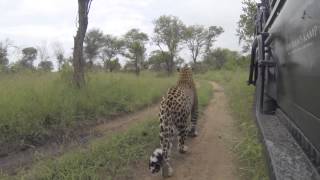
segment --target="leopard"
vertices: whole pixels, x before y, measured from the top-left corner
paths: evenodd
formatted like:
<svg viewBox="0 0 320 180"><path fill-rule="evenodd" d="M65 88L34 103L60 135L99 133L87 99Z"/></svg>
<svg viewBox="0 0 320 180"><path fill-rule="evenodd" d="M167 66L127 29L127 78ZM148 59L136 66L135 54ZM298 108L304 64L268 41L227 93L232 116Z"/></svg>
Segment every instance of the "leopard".
<svg viewBox="0 0 320 180"><path fill-rule="evenodd" d="M178 151L183 154L187 152L188 148L185 144L187 136L192 137L197 137L198 135L197 129L198 111L198 99L196 87L192 74L192 68L187 66L177 69L179 74L178 76L178 80L175 86L169 88L165 96L163 96L160 105L159 117L160 123L160 129L159 133L160 141L160 148L155 149L150 157L149 162L149 169L152 174L158 173L162 169L162 177L169 177L173 175L173 169L170 164L170 156L174 138L178 137L177 138L178 146Z"/></svg>

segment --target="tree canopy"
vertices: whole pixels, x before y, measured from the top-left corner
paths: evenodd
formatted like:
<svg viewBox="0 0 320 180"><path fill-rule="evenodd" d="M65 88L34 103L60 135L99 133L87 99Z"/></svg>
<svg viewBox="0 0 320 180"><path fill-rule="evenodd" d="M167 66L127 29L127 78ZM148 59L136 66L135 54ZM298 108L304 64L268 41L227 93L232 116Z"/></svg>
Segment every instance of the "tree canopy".
<svg viewBox="0 0 320 180"><path fill-rule="evenodd" d="M23 56L20 62L21 65L26 68L32 69L34 68L33 63L37 56L38 51L37 50L36 48L32 47L26 47L28 48L24 48L22 51Z"/></svg>
<svg viewBox="0 0 320 180"><path fill-rule="evenodd" d="M253 41L255 30L255 17L257 9L257 6L255 1L253 0L243 0L242 3L243 7L242 8L242 14L240 15L240 19L238 22L237 35L239 38L239 43L241 43L242 44L243 52L248 52L251 45Z"/></svg>
<svg viewBox="0 0 320 180"><path fill-rule="evenodd" d="M0 42L0 66L7 66L9 62L9 60L7 56L8 56L8 44L6 43Z"/></svg>
<svg viewBox="0 0 320 180"><path fill-rule="evenodd" d="M94 60L98 57L100 49L102 48L104 41L104 36L102 31L98 29L93 29L89 30L85 37L84 42L84 51L86 59L88 59L88 61L87 63L89 68L91 68L93 66Z"/></svg>
<svg viewBox="0 0 320 180"><path fill-rule="evenodd" d="M188 49L190 50L192 58L194 64L197 63L198 56L204 53L206 53L210 52L214 42L216 39L216 37L220 35L223 31L222 27L212 26L208 27L210 28L205 28L204 26L200 25L192 25L187 27L184 34L185 34L184 38Z"/></svg>
<svg viewBox="0 0 320 180"><path fill-rule="evenodd" d="M177 17L175 16L171 16L163 15L154 21L154 35L152 39L155 45L159 47L161 51L168 51L170 56L170 58L166 60L166 64L168 73L171 74L173 71L174 62L174 58L176 57L178 51L180 50L180 46L183 42L184 36L184 34L186 27L182 21Z"/></svg>
<svg viewBox="0 0 320 180"><path fill-rule="evenodd" d="M148 35L145 33L141 32L137 29L131 29L124 35L124 39L126 50L123 54L126 57L131 60L135 67L135 71L137 75L139 75L141 67L145 57L146 48L145 47L146 42L149 40Z"/></svg>

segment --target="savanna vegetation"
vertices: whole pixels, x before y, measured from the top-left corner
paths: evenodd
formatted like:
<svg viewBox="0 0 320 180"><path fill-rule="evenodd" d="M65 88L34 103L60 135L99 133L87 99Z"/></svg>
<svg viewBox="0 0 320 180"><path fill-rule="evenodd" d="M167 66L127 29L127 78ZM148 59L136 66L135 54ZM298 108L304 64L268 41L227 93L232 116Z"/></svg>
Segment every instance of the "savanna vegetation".
<svg viewBox="0 0 320 180"><path fill-rule="evenodd" d="M50 49L46 43L39 46L18 48L19 60L9 60L9 49L19 47L9 40L0 42L0 142L0 155L6 156L8 152L43 145L51 139L57 139L81 127L96 124L98 119L107 120L120 114L133 112L146 106L158 102L167 89L176 82L175 68L187 64L193 67L197 80L200 85L198 92L199 97L200 111L207 105L212 95L212 86L206 81L213 80L223 85L229 98L230 109L234 116L242 135L234 148L239 158L239 171L244 179L267 179L261 144L259 143L257 130L252 119L250 108L253 100L253 89L245 85L246 75L245 71L248 66L248 58L246 54L224 48L217 48L213 46L217 39L224 31L221 26L186 25L178 17L170 15L163 15L154 20L153 34L149 35L135 27L121 36L115 36L111 34L105 34L102 29L94 28L87 31L89 13L92 0L78 0L78 30L75 38L72 56L68 55L60 42L52 43ZM158 123L155 115L151 117L145 117L145 121L130 128L127 132L114 134L110 137L103 137L88 143L85 147L79 147L58 157L36 161L29 169L21 169L15 176L10 176L0 171L0 179L99 179L130 178L131 168L142 160L146 161L148 153L158 145ZM245 52L251 40L252 26L251 21L253 9L252 1L244 0L244 14L240 17L238 33ZM183 48L189 53L190 61L183 59L179 53ZM148 47L151 41L154 47ZM153 49L147 52L147 48ZM36 61L40 61L36 66Z"/></svg>
<svg viewBox="0 0 320 180"><path fill-rule="evenodd" d="M76 125L83 124L94 124L99 117L107 119L116 115L132 112L149 104L157 102L162 95L166 92L167 88L175 82L175 77L158 77L155 73L144 72L139 78L126 73L118 73L92 72L87 75L87 86L79 90L74 88L71 83L70 72L64 72L49 73L41 72L28 72L5 75L0 78L0 96L2 97L0 103L0 143L3 145L17 145L21 147L43 144L49 138L53 136L62 136L67 131L71 131ZM147 91L144 90L148 87Z"/></svg>
<svg viewBox="0 0 320 180"><path fill-rule="evenodd" d="M222 27L216 26L191 25L187 26L177 16L165 15L161 16L154 21L154 33L151 37L147 34L134 27L122 36L118 37L108 34L104 34L103 30L96 28L86 31L91 3L91 0L79 0L78 19L78 30L75 37L73 55L67 58L62 45L58 41L52 44L53 56L49 52L48 43L44 43L38 46L21 48L21 51L14 51L20 54L21 58L16 61L10 61L8 54L10 48L17 47L9 40L0 43L0 65L1 69L0 84L0 96L4 98L0 99L0 144L5 145L1 152L5 154L13 148L28 148L42 144L51 138L68 132L82 124L94 124L96 119L100 117L106 118L126 112L131 112L158 100L168 87L174 83L174 77L175 67L189 63L179 56L179 52L184 48L189 51L192 58L191 64L196 72L204 72L210 69L221 69L223 65L230 68L246 63L246 57L235 51L231 51L227 49L213 48L215 40L223 31ZM147 44L150 40L157 47L147 56ZM120 58L126 64L120 65ZM137 77L132 76L129 72L134 72ZM35 61L40 61L36 67Z"/></svg>
<svg viewBox="0 0 320 180"><path fill-rule="evenodd" d="M157 138L159 133L159 125L156 113L151 117L145 117L145 120L141 123L139 123L132 127L125 133L116 133L109 137L104 137L100 139L92 141L85 147L81 147L68 152L57 158L46 160L41 160L37 162L29 169L21 169L18 174L14 176L10 176L0 173L0 177L4 179L31 179L35 180L40 179L55 179L59 180L80 179L121 179L125 178L130 179L133 173L131 168L139 162L146 164L150 151L159 145L159 139ZM206 81L200 81L200 88L198 89L200 113L208 103L212 95L212 86Z"/></svg>

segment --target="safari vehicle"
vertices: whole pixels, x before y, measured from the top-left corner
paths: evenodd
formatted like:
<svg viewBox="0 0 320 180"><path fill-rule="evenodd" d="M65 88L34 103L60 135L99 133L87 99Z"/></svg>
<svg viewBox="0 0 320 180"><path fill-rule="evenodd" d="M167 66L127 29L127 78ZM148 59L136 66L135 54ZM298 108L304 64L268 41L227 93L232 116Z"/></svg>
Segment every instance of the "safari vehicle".
<svg viewBox="0 0 320 180"><path fill-rule="evenodd" d="M262 2L257 4L257 13L255 19L255 38L252 45L250 70L248 83L256 86L255 116L260 130L262 139L264 143L266 155L268 160L271 179L283 179L312 180L320 179L319 172L320 174L320 0L262 0Z"/></svg>

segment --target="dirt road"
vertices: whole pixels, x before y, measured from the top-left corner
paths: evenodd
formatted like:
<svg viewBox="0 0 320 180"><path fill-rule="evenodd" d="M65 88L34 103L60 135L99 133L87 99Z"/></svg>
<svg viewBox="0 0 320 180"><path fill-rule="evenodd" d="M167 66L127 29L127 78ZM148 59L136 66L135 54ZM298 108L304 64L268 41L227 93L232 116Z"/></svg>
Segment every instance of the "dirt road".
<svg viewBox="0 0 320 180"><path fill-rule="evenodd" d="M6 157L0 158L0 171L10 174L15 174L18 169L22 168L26 168L32 164L35 159L46 159L50 157L56 157L61 155L64 153L80 146L86 146L88 142L97 139L101 137L105 137L111 135L115 132L124 132L135 124L140 122L146 119L146 117L153 117L158 111L159 103L157 103L146 107L139 111L125 115L120 116L113 119L107 120L99 120L103 122L98 125L80 129L78 133L69 140L64 143L49 143L43 146L33 149L31 148L25 151L10 154Z"/></svg>
<svg viewBox="0 0 320 180"><path fill-rule="evenodd" d="M174 169L174 173L170 180L235 180L239 179L236 175L235 171L236 169L233 155L231 151L231 141L238 136L233 124L233 120L227 110L227 100L222 87L212 81L212 85L214 89L214 97L210 102L202 117L199 121L199 137L186 141L190 151L186 154L178 154L176 149L173 150L172 157L172 165ZM160 173L154 176L149 173L147 168L144 167L144 170L135 175L138 180L157 180L163 179Z"/></svg>

